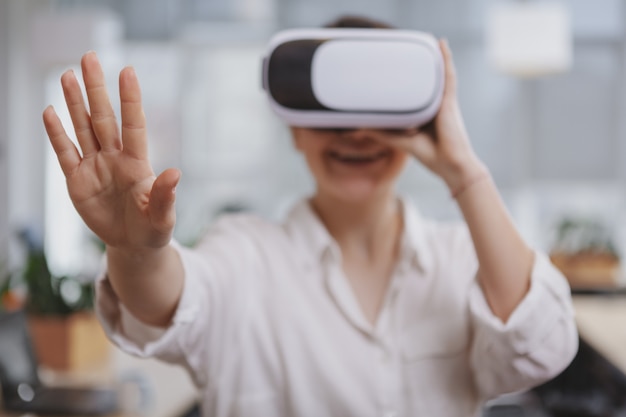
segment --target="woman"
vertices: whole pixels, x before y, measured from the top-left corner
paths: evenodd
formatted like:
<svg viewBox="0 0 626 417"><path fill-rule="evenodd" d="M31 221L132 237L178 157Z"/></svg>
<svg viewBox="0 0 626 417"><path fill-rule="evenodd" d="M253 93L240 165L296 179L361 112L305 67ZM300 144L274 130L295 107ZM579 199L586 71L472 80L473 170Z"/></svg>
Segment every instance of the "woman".
<svg viewBox="0 0 626 417"><path fill-rule="evenodd" d="M196 248L188 249L171 240L175 219L175 191L181 172L172 168L155 177L147 157L147 140L138 82L132 67L120 72L121 128L119 132L95 53L86 53L81 63L91 113L87 112L77 80L72 72L63 74L61 81L82 153L72 144L51 107L44 111L45 126L67 180L70 196L85 223L107 244L107 270L98 282L98 310L107 334L126 351L143 356L155 356L187 367L203 395L203 409L206 416L476 416L484 399L539 384L564 369L577 351L577 338L568 285L544 255L531 250L516 230L484 165L472 149L457 102L455 69L447 42L439 42L445 63L445 88L442 106L432 123L420 130L390 131L365 129L327 130L292 127L295 146L303 154L317 185L314 195L296 205L284 223L277 225L251 215L227 216L217 223ZM405 164L413 157L444 181L462 212L466 224L441 224L423 219L411 204L395 195L395 183ZM377 22L343 19L332 26L377 27Z"/></svg>

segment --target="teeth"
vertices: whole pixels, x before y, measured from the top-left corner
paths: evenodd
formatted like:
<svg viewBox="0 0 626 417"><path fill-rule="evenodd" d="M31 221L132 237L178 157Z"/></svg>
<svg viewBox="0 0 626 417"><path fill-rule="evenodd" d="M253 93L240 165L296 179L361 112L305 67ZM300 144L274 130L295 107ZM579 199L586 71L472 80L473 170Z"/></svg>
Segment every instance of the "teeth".
<svg viewBox="0 0 626 417"><path fill-rule="evenodd" d="M339 156L339 159L350 162L370 161L374 160L376 158L366 156L346 155L344 156Z"/></svg>
<svg viewBox="0 0 626 417"><path fill-rule="evenodd" d="M375 154L367 154L369 155L361 154L342 154L335 152L331 152L330 155L342 161L349 162L371 162L388 155L388 151L383 150Z"/></svg>

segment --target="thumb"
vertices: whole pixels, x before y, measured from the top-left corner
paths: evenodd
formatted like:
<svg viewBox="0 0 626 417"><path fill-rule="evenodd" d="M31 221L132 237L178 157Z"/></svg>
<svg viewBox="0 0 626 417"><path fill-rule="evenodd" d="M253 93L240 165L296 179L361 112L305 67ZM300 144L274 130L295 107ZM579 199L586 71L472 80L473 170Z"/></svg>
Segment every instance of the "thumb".
<svg viewBox="0 0 626 417"><path fill-rule="evenodd" d="M150 193L149 206L150 217L152 225L158 230L164 232L170 232L174 228L176 217L174 208L175 198L175 191L181 177L181 173L178 169L170 168L161 173L154 182Z"/></svg>

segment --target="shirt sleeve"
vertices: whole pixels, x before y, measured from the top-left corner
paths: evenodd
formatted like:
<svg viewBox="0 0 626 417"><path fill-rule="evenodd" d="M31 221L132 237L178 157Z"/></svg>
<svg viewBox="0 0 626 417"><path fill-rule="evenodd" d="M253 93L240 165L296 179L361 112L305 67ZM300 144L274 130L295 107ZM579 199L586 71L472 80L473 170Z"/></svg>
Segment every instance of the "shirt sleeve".
<svg viewBox="0 0 626 417"><path fill-rule="evenodd" d="M170 244L179 252L184 270L184 280L183 291L171 323L167 328L162 329L147 325L133 316L117 297L106 275L106 263L96 283L96 310L105 331L112 342L128 353L141 357L153 357L186 367L198 387L202 387L219 374L221 365L226 363L225 357L237 344L238 333L248 304L242 299L247 295L246 282L250 276L250 268L254 268L253 250L227 221L215 227L195 249L184 247L174 241ZM246 256L249 262L239 262Z"/></svg>
<svg viewBox="0 0 626 417"><path fill-rule="evenodd" d="M569 285L563 276L551 263L544 253L536 252L531 277L531 285L529 291L513 312L508 321L504 323L493 314L478 283L474 283L470 293L470 313L474 326L474 338L470 355L478 390L483 397L492 398L500 394L528 389L554 377L567 367L577 352L578 346L578 335L576 327Z"/></svg>
<svg viewBox="0 0 626 417"><path fill-rule="evenodd" d="M187 358L184 352L181 335L191 332L188 328L198 326L202 316L200 299L202 298L194 274L186 274L182 294L170 326L166 328L158 328L145 324L133 316L117 297L106 274L106 260L103 264L103 270L96 282L96 312L107 335L113 343L126 352L139 357L157 357L168 362L181 365L188 369L197 385L201 385L203 379L192 371L193 358ZM179 244L171 243L178 251L182 252Z"/></svg>

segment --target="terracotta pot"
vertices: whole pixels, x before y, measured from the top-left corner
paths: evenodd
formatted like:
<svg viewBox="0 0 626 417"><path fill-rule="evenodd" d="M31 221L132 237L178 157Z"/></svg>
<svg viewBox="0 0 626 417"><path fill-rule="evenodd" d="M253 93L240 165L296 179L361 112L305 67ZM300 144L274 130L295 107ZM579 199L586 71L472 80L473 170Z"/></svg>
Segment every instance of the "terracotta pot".
<svg viewBox="0 0 626 417"><path fill-rule="evenodd" d="M621 267L619 258L612 254L606 253L587 253L583 252L572 254L554 252L549 256L552 262L563 274L568 280L571 287L576 289L595 288L609 288L618 286Z"/></svg>
<svg viewBox="0 0 626 417"><path fill-rule="evenodd" d="M50 369L62 371L69 371L102 366L108 359L111 345L94 313L90 312L81 312L65 316L41 316L31 315L28 320L29 328L38 360L40 365Z"/></svg>

